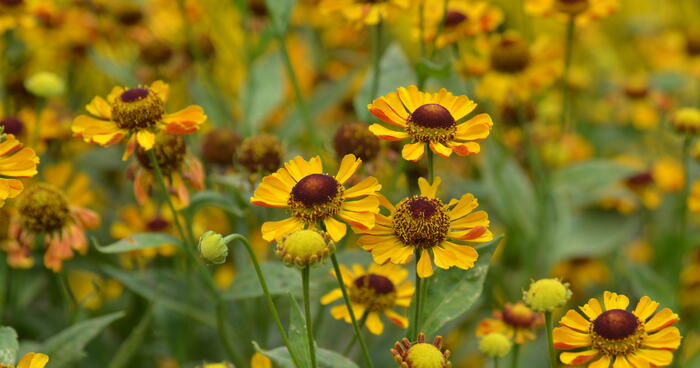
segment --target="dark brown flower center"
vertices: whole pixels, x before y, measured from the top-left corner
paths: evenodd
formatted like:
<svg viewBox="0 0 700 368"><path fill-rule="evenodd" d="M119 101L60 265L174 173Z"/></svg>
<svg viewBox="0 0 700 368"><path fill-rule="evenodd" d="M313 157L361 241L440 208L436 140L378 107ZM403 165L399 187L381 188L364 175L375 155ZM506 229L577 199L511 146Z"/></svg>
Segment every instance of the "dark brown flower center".
<svg viewBox="0 0 700 368"><path fill-rule="evenodd" d="M2 6L13 7L18 6L22 4L23 2L23 0L0 0L0 4L4 5Z"/></svg>
<svg viewBox="0 0 700 368"><path fill-rule="evenodd" d="M689 30L686 34L686 51L688 55L692 56L696 56L700 55L700 28Z"/></svg>
<svg viewBox="0 0 700 368"><path fill-rule="evenodd" d="M134 102L142 99L148 96L150 92L148 89L140 88L133 88L135 89L130 89L123 92L120 96L121 101L129 103L130 102Z"/></svg>
<svg viewBox="0 0 700 368"><path fill-rule="evenodd" d="M356 287L361 288L369 288L373 290L376 294L387 294L395 292L395 287L392 281L388 278L384 276L375 274L368 274L356 278L353 282Z"/></svg>
<svg viewBox="0 0 700 368"><path fill-rule="evenodd" d="M467 15L461 12L452 10L449 10L446 15L445 18L444 25L447 27L452 27L456 26L460 24L468 19Z"/></svg>
<svg viewBox="0 0 700 368"><path fill-rule="evenodd" d="M168 229L170 225L169 221L160 217L156 217L151 220L147 222L146 226L148 230L148 231L155 232L162 232Z"/></svg>
<svg viewBox="0 0 700 368"><path fill-rule="evenodd" d="M626 338L634 334L635 333L640 322L636 316L632 313L621 309L614 309L604 312L593 321L593 329L595 333L604 338L612 340L618 340Z"/></svg>
<svg viewBox="0 0 700 368"><path fill-rule="evenodd" d="M392 218L392 225L396 236L403 244L421 248L430 248L439 244L446 238L450 225L450 220L449 216L445 210L443 203L438 199L421 196L417 196L404 200L397 205L397 209Z"/></svg>
<svg viewBox="0 0 700 368"><path fill-rule="evenodd" d="M507 35L492 49L490 60L492 67L496 70L505 73L517 73L523 71L528 65L530 61L530 54L528 45L518 37L513 35Z"/></svg>
<svg viewBox="0 0 700 368"><path fill-rule="evenodd" d="M0 121L0 125L4 128L3 132L8 134L19 135L24 131L24 123L19 119L15 117L7 117L1 120Z"/></svg>
<svg viewBox="0 0 700 368"><path fill-rule="evenodd" d="M333 177L323 174L310 174L301 179L292 189L292 195L293 199L300 202L306 206L311 207L315 205L324 204L330 202L338 193L338 183Z"/></svg>
<svg viewBox="0 0 700 368"><path fill-rule="evenodd" d="M649 185L653 184L654 180L652 173L648 171L640 173L631 176L626 179L625 182L629 187L633 188L638 188L645 187Z"/></svg>
<svg viewBox="0 0 700 368"><path fill-rule="evenodd" d="M513 327L517 328L530 329L536 326L538 319L538 314L533 311L522 303L518 303L514 305L507 305L502 312L502 318L505 323Z"/></svg>
<svg viewBox="0 0 700 368"><path fill-rule="evenodd" d="M410 116L409 120L419 127L428 128L448 129L455 126L455 120L448 109L438 104L426 104L417 108Z"/></svg>
<svg viewBox="0 0 700 368"><path fill-rule="evenodd" d="M417 197L409 200L406 204L413 218L418 219L428 219L434 215L437 212L439 204L435 201L424 197Z"/></svg>
<svg viewBox="0 0 700 368"><path fill-rule="evenodd" d="M50 185L41 183L29 188L24 192L18 203L18 208L20 215L20 221L23 228L34 233L52 233L63 228L65 224L69 221L70 215L69 204L64 194L60 190Z"/></svg>

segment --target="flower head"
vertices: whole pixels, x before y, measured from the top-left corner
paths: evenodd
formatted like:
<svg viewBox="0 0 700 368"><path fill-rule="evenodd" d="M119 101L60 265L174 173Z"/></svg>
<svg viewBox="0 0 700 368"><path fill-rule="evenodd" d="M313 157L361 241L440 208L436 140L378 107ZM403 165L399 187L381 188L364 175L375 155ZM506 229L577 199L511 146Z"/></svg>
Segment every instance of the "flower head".
<svg viewBox="0 0 700 368"><path fill-rule="evenodd" d="M412 259L414 254L418 253L418 275L423 278L431 276L433 272L431 253L438 267L445 269L455 266L465 270L473 267L478 255L475 249L468 245L462 245L456 242L487 242L494 238L488 228L489 224L488 215L485 211L473 211L478 205L477 199L471 194L466 194L459 200L453 200L446 204L435 196L441 180L438 176L431 186L423 177L418 180L421 194L402 200L395 206L382 197L382 205L391 212L389 216L376 213L376 226L370 230L358 230L362 235L358 242L364 249L371 252L375 262L379 264L391 263L398 264L406 264Z"/></svg>
<svg viewBox="0 0 700 368"><path fill-rule="evenodd" d="M47 364L49 360L48 355L40 353L35 353L31 352L25 354L20 360L16 368L44 368ZM14 368L16 366L8 365L4 365L0 364L0 367Z"/></svg>
<svg viewBox="0 0 700 368"><path fill-rule="evenodd" d="M377 24L380 20L385 19L409 7L411 0L322 0L319 6L322 13L327 15L336 14L340 14L345 20L358 27Z"/></svg>
<svg viewBox="0 0 700 368"><path fill-rule="evenodd" d="M250 172L255 173L259 172L266 173L274 172L280 167L282 159L282 146L279 140L273 136L264 134L247 138L241 143L238 155L238 162Z"/></svg>
<svg viewBox="0 0 700 368"><path fill-rule="evenodd" d="M393 356L400 368L450 368L452 363L448 360L451 354L449 350L445 350L442 345L442 336L436 336L432 344L425 342L425 335L421 332L418 336L417 340L414 344L406 338L402 339L400 342L396 342L394 346L391 350Z"/></svg>
<svg viewBox="0 0 700 368"><path fill-rule="evenodd" d="M569 17L575 17L577 23L587 23L591 21L609 16L619 9L619 0L527 0L525 3L525 11L532 15L539 16L554 17L563 20Z"/></svg>
<svg viewBox="0 0 700 368"><path fill-rule="evenodd" d="M348 222L355 228L365 230L371 229L375 222L374 214L378 212L379 202L375 194L382 187L374 177L368 177L348 189L343 185L350 179L360 166L361 160L352 155L346 155L342 160L337 174L333 176L323 173L322 162L318 156L307 161L298 156L287 163L276 172L263 178L262 182L254 192L251 203L262 206L288 208L292 216L286 220L264 223L262 227L263 238L268 241L277 240L287 234L303 228L313 227L322 222L332 239L337 242L346 235L346 225L336 219L336 217Z"/></svg>
<svg viewBox="0 0 700 368"><path fill-rule="evenodd" d="M395 131L387 128L380 124L372 124L369 129L379 138L392 141L403 140L411 140L403 147L402 156L406 160L417 161L424 155L426 143L433 152L443 157L449 157L453 151L462 156L478 153L481 149L477 141L485 139L489 134L493 123L488 114L480 114L462 123L458 122L474 110L477 104L465 96L455 96L443 88L437 93L428 93L419 91L417 87L412 85L407 88L401 87L397 91L378 98L368 105L369 111L384 122L403 128L403 131Z"/></svg>
<svg viewBox="0 0 700 368"><path fill-rule="evenodd" d="M682 133L689 134L697 134L700 130L700 110L695 108L686 107L678 110L674 113L670 121L674 128L678 131Z"/></svg>
<svg viewBox="0 0 700 368"><path fill-rule="evenodd" d="M8 198L16 198L24 190L24 186L18 178L30 178L37 174L37 166L39 162L39 158L33 149L27 147L23 147L22 143L12 134L0 134L0 177L0 207L2 207Z"/></svg>
<svg viewBox="0 0 700 368"><path fill-rule="evenodd" d="M185 135L195 132L207 118L201 107L193 105L174 113L166 114L165 107L169 92L169 86L161 81L157 81L149 86L129 89L122 87L115 87L106 98L96 97L85 107L92 116L86 115L81 115L74 119L72 129L74 135L81 138L87 142L107 146L120 142L125 138L129 139L124 156L125 160L131 155L136 147L136 143L145 150L151 150L155 144L157 131L163 131L174 134Z"/></svg>
<svg viewBox="0 0 700 368"><path fill-rule="evenodd" d="M415 289L411 282L407 280L408 272L399 266L393 265L370 265L366 271L361 265L356 264L349 269L343 265L340 266L343 281L347 289L354 313L357 318L366 314L366 326L371 333L378 335L383 332L384 325L380 318L381 313L398 327L405 328L409 325L406 317L394 311L394 307L408 307ZM332 307L331 313L335 319L342 319L349 323L351 322L351 317L345 304ZM321 299L323 305L332 303L343 296L340 288L332 290Z"/></svg>
<svg viewBox="0 0 700 368"><path fill-rule="evenodd" d="M508 338L512 338L516 344L522 344L528 340L535 340L534 330L543 324L543 315L534 311L521 302L513 304L507 303L502 310L494 313L495 318L488 318L480 322L476 331L476 335L480 337L496 332L506 335Z"/></svg>
<svg viewBox="0 0 700 368"><path fill-rule="evenodd" d="M350 123L340 126L337 130L333 139L333 146L338 157L343 157L348 154L353 154L365 162L370 161L376 157L380 149L379 139L367 130L367 125L363 123Z"/></svg>
<svg viewBox="0 0 700 368"><path fill-rule="evenodd" d="M497 332L493 332L486 335L481 338L479 342L479 350L484 354L491 357L502 357L508 354L512 347L512 343L510 339L503 334Z"/></svg>
<svg viewBox="0 0 700 368"><path fill-rule="evenodd" d="M567 350L572 349L585 348L584 350L573 352L564 352L559 356L562 362L569 365L578 365L590 363L589 367L606 367L612 365L619 367L632 366L637 367L656 366L665 366L671 364L673 357L672 351L679 347L681 338L678 328L672 327L680 318L667 307L655 314L660 305L644 295L632 312L626 311L630 300L625 296L605 291L603 307L595 297L580 308L585 317L574 310L569 310L559 323L561 327L554 328L553 335L555 348Z"/></svg>
<svg viewBox="0 0 700 368"><path fill-rule="evenodd" d="M558 279L552 278L546 278L531 282L528 290L523 293L523 301L535 311L542 312L550 312L564 305L570 298L572 293L567 284Z"/></svg>
<svg viewBox="0 0 700 368"><path fill-rule="evenodd" d="M309 229L302 229L285 235L277 243L276 255L288 264L303 267L317 263L325 259L335 251L335 245L327 233Z"/></svg>

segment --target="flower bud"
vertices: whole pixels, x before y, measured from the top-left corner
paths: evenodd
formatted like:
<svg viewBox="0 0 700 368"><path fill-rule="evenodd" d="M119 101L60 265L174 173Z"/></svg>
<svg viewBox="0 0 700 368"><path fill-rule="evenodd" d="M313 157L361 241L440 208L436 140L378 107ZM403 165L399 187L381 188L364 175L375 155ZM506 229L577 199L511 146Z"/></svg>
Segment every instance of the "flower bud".
<svg viewBox="0 0 700 368"><path fill-rule="evenodd" d="M303 267L320 262L326 258L335 251L335 245L327 233L309 229L307 230L299 230L286 235L277 244L276 255L286 263L290 265L295 265L299 267Z"/></svg>
<svg viewBox="0 0 700 368"><path fill-rule="evenodd" d="M681 108L674 113L671 119L671 123L677 131L682 133L693 134L697 134L700 130L700 110L693 108Z"/></svg>
<svg viewBox="0 0 700 368"><path fill-rule="evenodd" d="M228 254L228 248L221 234L216 233L212 231L208 231L200 237L198 248L201 256L210 262L216 264L221 264L225 262Z"/></svg>
<svg viewBox="0 0 700 368"><path fill-rule="evenodd" d="M24 81L24 85L26 89L36 96L44 98L52 97L63 94L65 91L65 82L57 75L50 72L40 72L33 75Z"/></svg>
<svg viewBox="0 0 700 368"><path fill-rule="evenodd" d="M511 340L501 333L494 332L486 335L480 340L479 345L479 350L486 356L499 358L504 356L508 354L512 348L512 344Z"/></svg>
<svg viewBox="0 0 700 368"><path fill-rule="evenodd" d="M562 283L559 279L553 278L548 278L532 282L528 290L524 292L523 299L533 310L540 312L550 312L562 306L570 299L572 292L570 291L568 283Z"/></svg>

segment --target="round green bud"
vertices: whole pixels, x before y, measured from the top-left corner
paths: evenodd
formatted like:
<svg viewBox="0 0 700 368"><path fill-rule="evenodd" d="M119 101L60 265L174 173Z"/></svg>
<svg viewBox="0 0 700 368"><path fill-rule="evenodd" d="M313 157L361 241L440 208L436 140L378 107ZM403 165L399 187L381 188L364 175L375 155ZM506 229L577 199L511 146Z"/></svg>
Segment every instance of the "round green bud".
<svg viewBox="0 0 700 368"><path fill-rule="evenodd" d="M537 312L550 312L564 305L570 298L572 294L568 283L564 283L560 280L555 278L548 278L532 282L528 290L524 292L523 299L527 305Z"/></svg>
<svg viewBox="0 0 700 368"><path fill-rule="evenodd" d="M494 332L486 335L482 338L479 343L479 348L482 353L487 356L500 358L506 355L510 352L512 345L511 340L503 334Z"/></svg>
<svg viewBox="0 0 700 368"><path fill-rule="evenodd" d="M24 85L27 90L36 96L46 98L57 96L63 94L65 91L65 84L62 78L55 74L50 72L40 72L33 75L24 81Z"/></svg>
<svg viewBox="0 0 700 368"><path fill-rule="evenodd" d="M282 260L288 264L303 267L320 262L326 258L335 251L335 245L327 233L309 229L295 231L286 235L277 243L276 253Z"/></svg>
<svg viewBox="0 0 700 368"><path fill-rule="evenodd" d="M228 254L228 248L221 234L216 233L212 231L208 231L200 237L198 248L201 256L211 263L217 264L221 264L225 262Z"/></svg>

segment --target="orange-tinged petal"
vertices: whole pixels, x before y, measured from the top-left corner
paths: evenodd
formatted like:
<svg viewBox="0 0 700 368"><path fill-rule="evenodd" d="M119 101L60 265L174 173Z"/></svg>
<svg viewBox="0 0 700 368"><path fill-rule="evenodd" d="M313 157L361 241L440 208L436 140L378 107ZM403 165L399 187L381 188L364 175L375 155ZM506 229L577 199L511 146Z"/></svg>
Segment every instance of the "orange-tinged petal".
<svg viewBox="0 0 700 368"><path fill-rule="evenodd" d="M401 127L405 127L408 115L396 92L392 92L383 97L380 97L374 100L373 103L368 105L368 110L379 119L390 124Z"/></svg>
<svg viewBox="0 0 700 368"><path fill-rule="evenodd" d="M679 316L671 311L669 308L665 308L659 312L655 315L645 324L645 328L647 332L652 332L657 331L670 326L679 321Z"/></svg>
<svg viewBox="0 0 700 368"><path fill-rule="evenodd" d="M640 349L633 355L646 360L653 365L658 367L670 365L673 359L673 355L672 351L664 350Z"/></svg>
<svg viewBox="0 0 700 368"><path fill-rule="evenodd" d="M461 156L466 156L479 153L480 151L480 147L478 143L472 142L467 142L463 143L457 142L451 142L450 145L455 153Z"/></svg>
<svg viewBox="0 0 700 368"><path fill-rule="evenodd" d="M569 327L558 327L553 330L554 347L558 349L567 349L585 347L591 345L591 340L590 335L581 333L568 328Z"/></svg>
<svg viewBox="0 0 700 368"><path fill-rule="evenodd" d="M97 96L86 106L86 110L93 115L103 119L110 120L112 119L111 111L111 107L108 102L101 97Z"/></svg>
<svg viewBox="0 0 700 368"><path fill-rule="evenodd" d="M369 131L376 136L381 139L392 141L404 140L409 138L408 133L404 132L395 131L387 128L381 125L376 123L369 126Z"/></svg>
<svg viewBox="0 0 700 368"><path fill-rule="evenodd" d="M198 129L200 125L206 121L207 117L202 108L202 107L195 105L191 105L181 110L164 116L163 115L163 120L166 124L164 129L169 133L183 135L192 133Z"/></svg>
<svg viewBox="0 0 700 368"><path fill-rule="evenodd" d="M643 346L656 349L667 350L676 350L680 346L681 338L680 332L678 328L674 327L668 327L656 333L647 335L643 341Z"/></svg>
<svg viewBox="0 0 700 368"><path fill-rule="evenodd" d="M590 327L590 322L574 310L569 310L564 317L562 317L559 323L562 325L581 332L588 332Z"/></svg>
<svg viewBox="0 0 700 368"><path fill-rule="evenodd" d="M430 142L429 145L432 151L438 155L444 158L448 158L452 154L453 150L449 147L437 142Z"/></svg>
<svg viewBox="0 0 700 368"><path fill-rule="evenodd" d="M384 311L385 316L393 323L399 327L404 329L407 328L409 323L407 318L406 317L401 315L390 309L388 309Z"/></svg>
<svg viewBox="0 0 700 368"><path fill-rule="evenodd" d="M579 365L587 363L595 358L599 355L599 351L595 350L585 350L587 351L573 352L565 352L561 353L560 358L561 362L570 365Z"/></svg>

